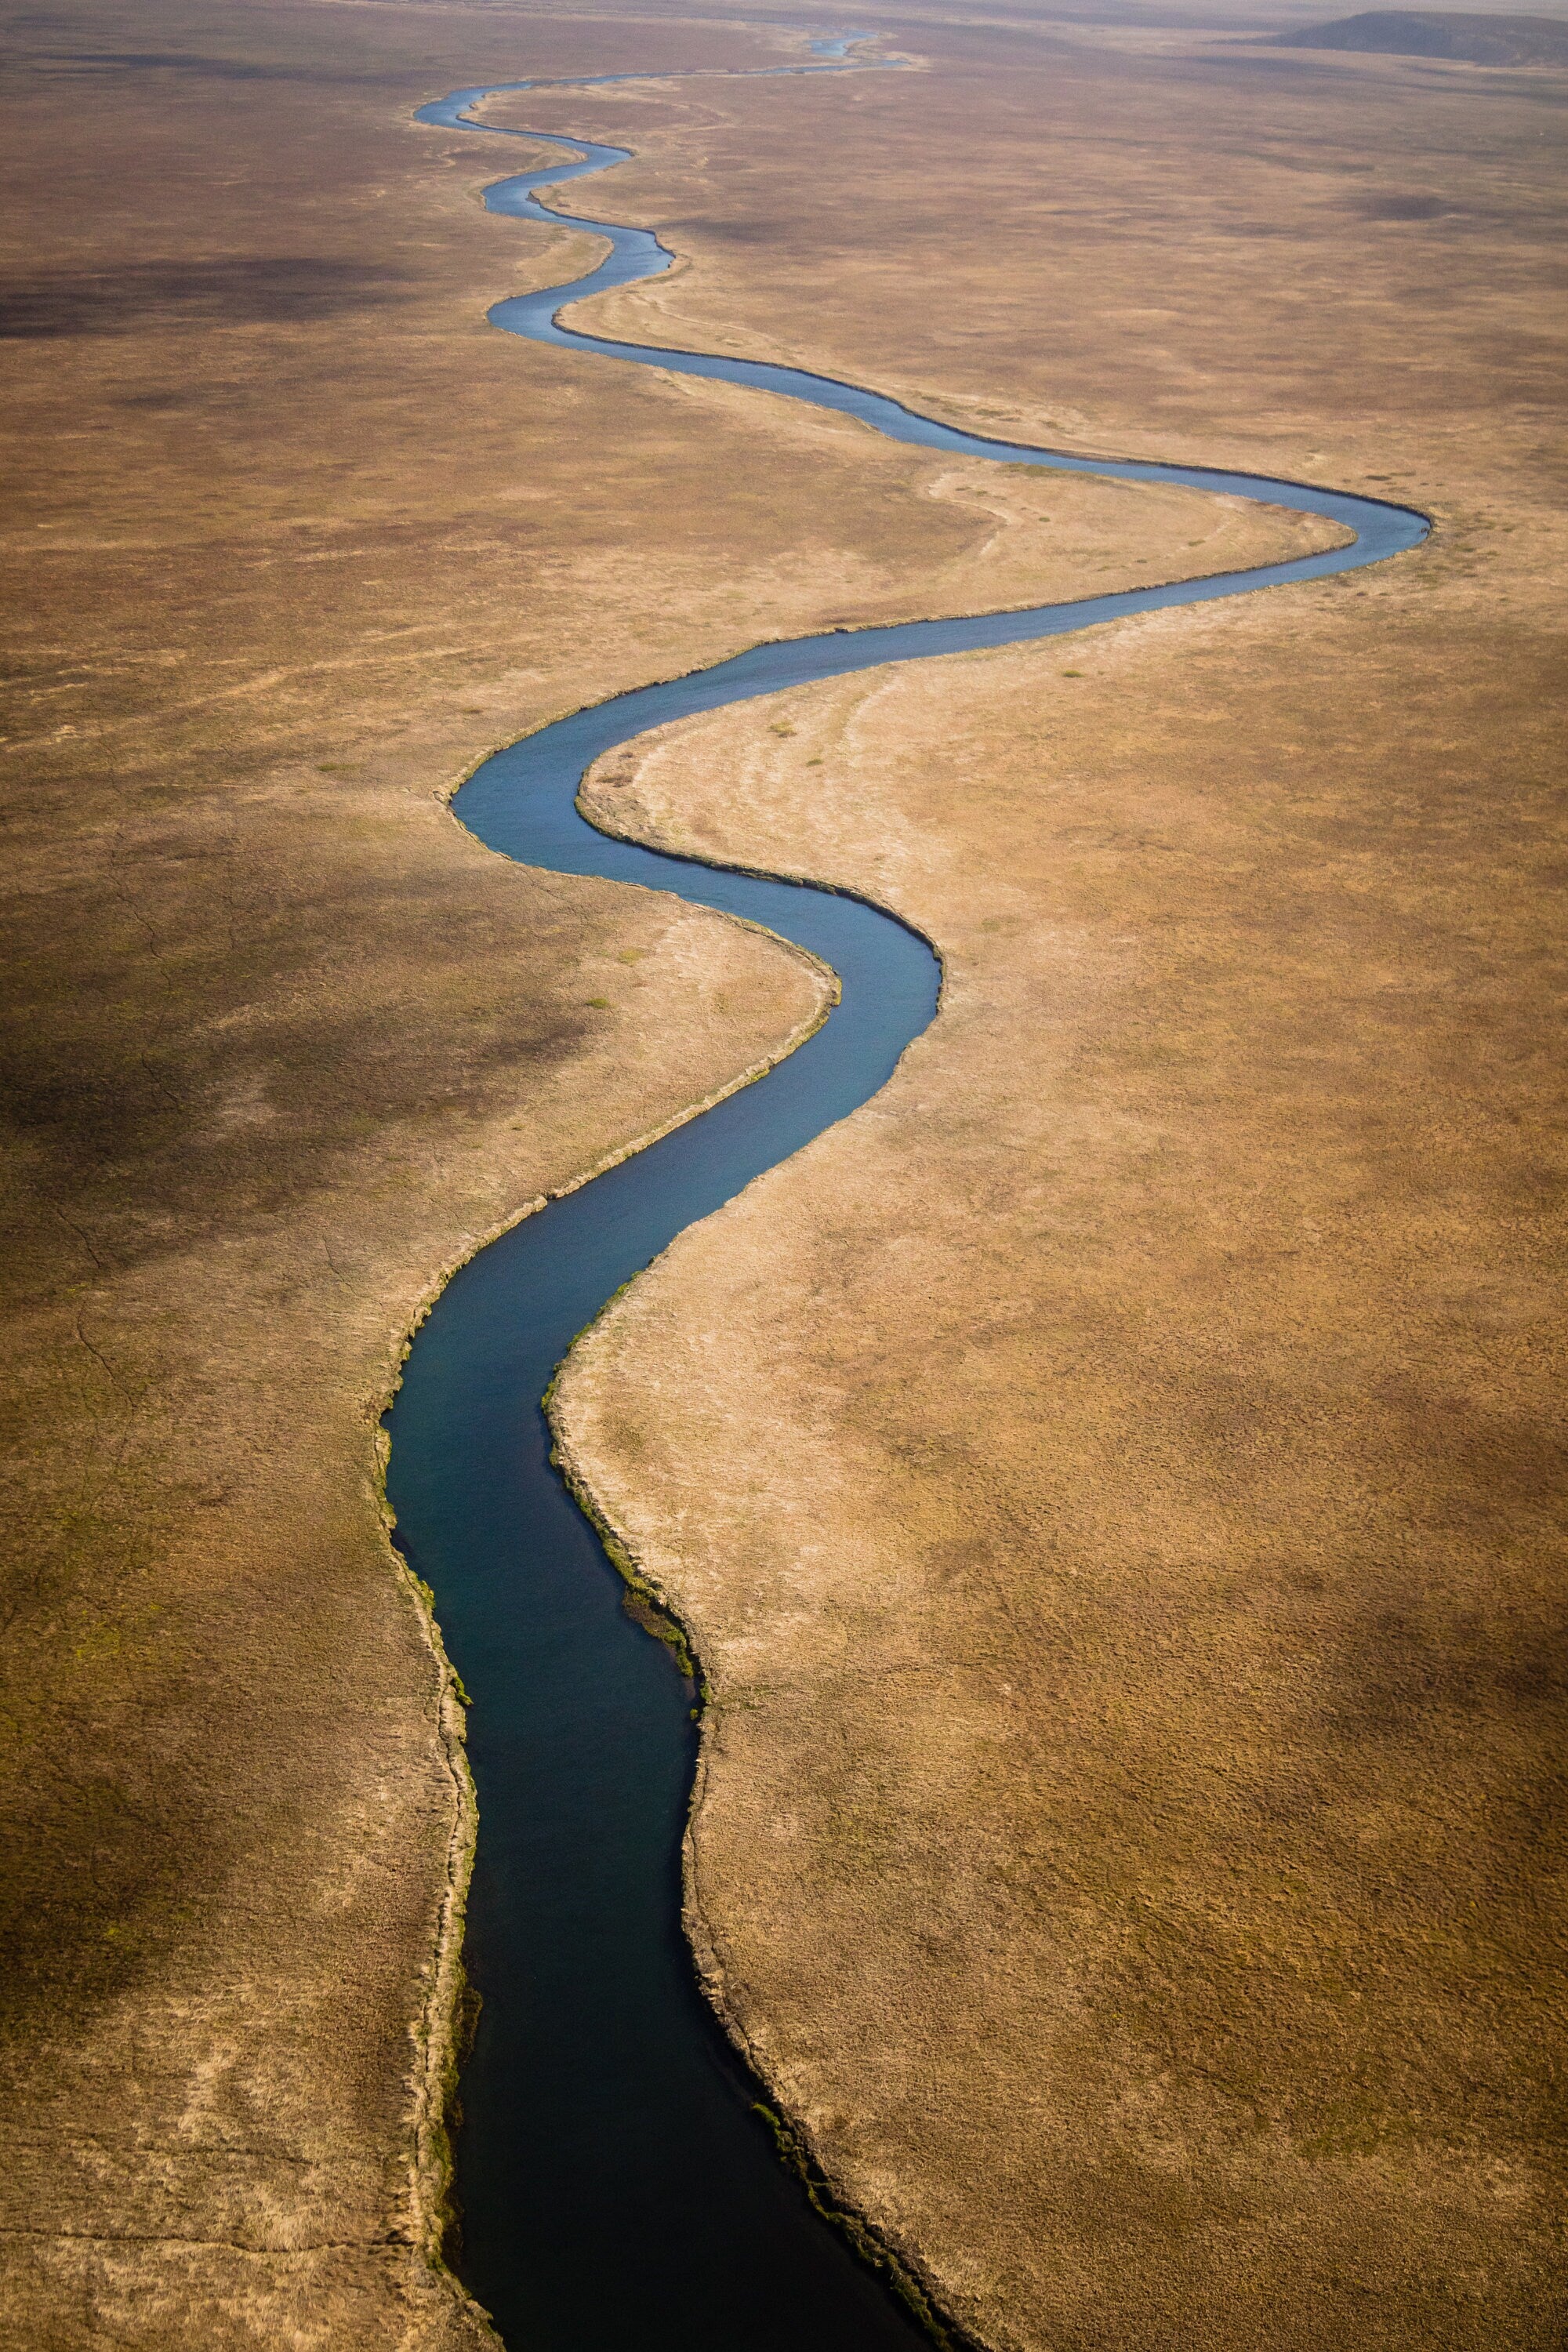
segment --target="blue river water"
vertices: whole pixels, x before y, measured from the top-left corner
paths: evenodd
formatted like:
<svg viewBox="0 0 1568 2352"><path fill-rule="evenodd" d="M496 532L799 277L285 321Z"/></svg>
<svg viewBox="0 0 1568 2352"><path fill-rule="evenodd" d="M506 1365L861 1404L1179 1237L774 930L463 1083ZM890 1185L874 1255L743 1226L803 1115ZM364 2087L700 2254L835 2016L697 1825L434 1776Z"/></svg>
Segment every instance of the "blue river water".
<svg viewBox="0 0 1568 2352"><path fill-rule="evenodd" d="M1161 607L1237 595L1373 564L1418 543L1428 525L1410 509L1336 491L1221 471L1070 456L965 434L862 388L796 369L615 341L563 324L562 305L661 272L673 258L650 230L569 217L609 243L607 257L577 281L499 302L488 315L500 330L594 357L712 377L850 415L892 439L1006 463L1207 489L1334 518L1357 533L1348 547L1255 570L1030 609L821 635L752 648L698 674L638 688L557 722L489 759L457 796L457 815L488 845L531 866L651 887L749 919L815 950L839 973L842 1001L821 1029L767 1076L511 1230L458 1272L418 1334L391 1413L389 1489L402 1549L432 1588L447 1645L471 1696L468 1733L481 1822L464 1952L484 2007L461 2084L463 2120L455 2140L462 2234L456 2267L517 2352L911 2352L942 2325L917 2314L817 2211L778 2154L753 2084L700 1995L680 1924L680 1845L697 1754L693 1696L668 1653L625 1612L621 1582L553 1470L541 1397L572 1340L616 1290L689 1225L874 1095L937 1009L941 969L930 944L890 916L850 896L700 865L605 837L574 806L582 773L602 751L674 718L888 663L1029 642ZM567 159L491 185L491 212L558 226L536 193L626 161L628 150L551 135ZM420 109L419 121L455 131L515 136L470 121L477 88ZM824 62L781 71L858 70L849 33L814 44Z"/></svg>

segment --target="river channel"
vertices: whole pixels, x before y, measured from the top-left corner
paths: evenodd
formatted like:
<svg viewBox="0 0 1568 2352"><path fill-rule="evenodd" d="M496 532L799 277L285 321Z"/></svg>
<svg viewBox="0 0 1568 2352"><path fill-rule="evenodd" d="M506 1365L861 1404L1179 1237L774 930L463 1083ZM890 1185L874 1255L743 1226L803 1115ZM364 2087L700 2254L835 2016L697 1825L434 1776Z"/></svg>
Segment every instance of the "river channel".
<svg viewBox="0 0 1568 2352"><path fill-rule="evenodd" d="M1032 609L828 634L753 648L700 673L629 692L550 726L489 758L457 796L456 814L484 843L528 865L658 889L758 922L815 951L839 973L842 999L824 1026L765 1077L513 1228L456 1275L418 1334L392 1412L389 1486L401 1549L432 1588L447 1649L471 1696L468 1736L481 1821L464 1953L484 2008L460 2088L464 2119L456 2139L462 2278L520 2352L916 2352L931 2335L782 2164L752 2083L702 1998L681 1930L680 1853L700 1729L672 1654L625 1612L622 1583L552 1468L541 1397L571 1342L614 1292L691 1223L874 1095L937 1010L941 969L930 944L887 913L838 893L699 865L604 836L574 806L584 770L605 750L672 719L876 666L1028 642L1167 606L1247 593L1376 563L1418 543L1428 525L1412 510L1343 493L1242 474L1074 456L967 435L866 389L787 367L615 341L563 324L562 306L668 269L673 257L651 231L571 216L611 249L580 279L498 303L488 315L498 329L583 355L707 376L847 414L893 439L1009 464L1191 487L1330 517L1357 533L1352 545L1251 571ZM420 109L421 122L491 136L524 135L567 152L562 163L500 181L485 193L491 212L559 226L536 193L626 161L626 149L473 123L474 88Z"/></svg>

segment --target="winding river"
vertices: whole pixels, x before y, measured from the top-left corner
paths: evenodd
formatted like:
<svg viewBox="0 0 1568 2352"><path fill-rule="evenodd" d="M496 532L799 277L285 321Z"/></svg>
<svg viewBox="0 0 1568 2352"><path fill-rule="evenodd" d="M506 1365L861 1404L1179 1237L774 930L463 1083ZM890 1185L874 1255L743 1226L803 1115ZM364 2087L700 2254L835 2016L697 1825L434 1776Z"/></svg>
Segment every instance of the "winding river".
<svg viewBox="0 0 1568 2352"><path fill-rule="evenodd" d="M700 1996L680 1925L680 1850L698 1740L689 1685L622 1607L622 1584L554 1472L540 1399L574 1334L677 1234L874 1095L937 1009L940 968L929 944L889 915L847 896L695 864L601 835L574 808L583 771L605 750L671 719L882 664L1029 642L1163 607L1237 595L1369 565L1417 544L1428 526L1412 510L1342 493L1223 471L1090 459L966 435L863 388L791 368L614 341L562 324L563 304L663 271L673 259L650 231L569 216L610 244L607 257L577 281L498 303L489 316L503 331L592 356L715 378L846 413L891 438L1000 462L1213 490L1333 518L1356 532L1353 545L1255 570L1033 609L826 634L751 649L699 674L638 689L561 720L489 759L457 797L458 815L486 844L531 866L658 888L761 923L823 956L840 974L842 1001L824 1026L770 1075L512 1229L457 1274L419 1333L391 1415L390 1495L405 1554L431 1587L448 1650L470 1693L469 1750L482 1819L464 1949L484 2008L460 2089L465 2117L456 2140L464 2280L521 2352L912 2352L929 2327L817 2211L779 2157L753 2084ZM559 225L536 193L626 161L626 149L527 132L568 152L562 163L496 183L485 203L510 218ZM457 91L419 111L421 122L506 137L468 119L479 89ZM841 71L847 35L800 71Z"/></svg>

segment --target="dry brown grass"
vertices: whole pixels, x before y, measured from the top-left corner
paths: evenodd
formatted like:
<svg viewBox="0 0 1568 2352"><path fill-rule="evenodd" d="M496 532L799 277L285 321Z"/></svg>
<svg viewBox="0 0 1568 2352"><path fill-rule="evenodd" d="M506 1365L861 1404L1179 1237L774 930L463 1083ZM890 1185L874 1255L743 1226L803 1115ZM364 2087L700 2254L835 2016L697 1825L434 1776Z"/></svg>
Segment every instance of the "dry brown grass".
<svg viewBox="0 0 1568 2352"><path fill-rule="evenodd" d="M27 2344L458 2341L477 2325L424 2259L434 2213L446 1979L431 1974L468 1834L455 1721L416 1595L398 1579L375 1505L374 1417L420 1298L476 1237L744 1068L813 1008L810 974L754 935L641 894L520 874L468 840L437 799L486 749L576 703L779 634L1022 594L1038 569L1067 583L1094 547L1153 577L1188 507L1084 494L1043 520L1022 495L741 397L525 350L484 327L489 299L581 267L584 246L488 219L474 197L508 158L408 124L420 99L486 75L764 59L777 49L736 29L458 8L163 5L135 14L67 0L16 26L5 114L16 194L5 260L9 582L8 1347L13 1427L5 1972L10 2026L5 2332ZM1289 542L1289 529L1202 511L1222 562Z"/></svg>
<svg viewBox="0 0 1568 2352"><path fill-rule="evenodd" d="M931 71L839 84L724 82L529 102L531 115L647 146L615 183L616 216L656 212L692 266L605 309L626 331L779 354L857 375L988 428L1403 485L1440 509L1434 546L1394 575L1123 630L1084 655L1013 655L800 697L794 739L754 712L661 745L630 792L650 825L861 882L930 921L952 975L945 1018L879 1106L681 1246L579 1371L573 1404L605 1486L698 1624L721 1690L700 1836L697 1927L737 2019L843 2182L996 2342L1540 2344L1545 1990L1528 1777L1552 1683L1538 1209L1555 1179L1536 1129L1551 937L1538 898L1556 538L1542 499L1557 370L1540 304L1560 244L1543 163L1558 85L1358 59L1238 61L1185 36L910 23ZM773 55L737 27L459 7L109 7L67 0L24 23L6 120L24 190L5 264L12 477L12 1349L17 1428L7 1889L16 2133L5 2324L26 2343L457 2342L476 2325L428 2269L431 1954L465 1820L439 1667L378 1527L372 1423L418 1299L477 1234L742 1067L810 1009L802 970L717 919L504 868L453 827L434 796L487 748L576 702L777 634L1167 576L1300 543L1290 525L1172 496L1024 481L915 457L783 404L521 348L483 328L488 300L580 268L584 247L486 219L472 196L502 161L406 123L417 100L461 80ZM664 1465L704 1479L714 1504L670 1539ZM705 1391L688 1360L700 1318L742 1384Z"/></svg>
<svg viewBox="0 0 1568 2352"><path fill-rule="evenodd" d="M1430 546L1382 573L827 688L669 730L597 804L645 834L777 861L873 892L931 931L948 961L944 1013L876 1104L681 1241L590 1341L560 1392L565 1424L604 1503L691 1625L716 1691L691 1865L691 1925L716 1996L839 2181L986 2342L1032 2347L1544 2348L1561 2340L1562 1766L1562 559L1560 81L1369 61L1244 60L1188 37L926 26L930 74L858 87L858 144L790 173L763 117L671 137L646 168L647 208L690 224L691 272L604 306L619 331L697 341L713 326L997 428L1393 487L1435 510Z"/></svg>

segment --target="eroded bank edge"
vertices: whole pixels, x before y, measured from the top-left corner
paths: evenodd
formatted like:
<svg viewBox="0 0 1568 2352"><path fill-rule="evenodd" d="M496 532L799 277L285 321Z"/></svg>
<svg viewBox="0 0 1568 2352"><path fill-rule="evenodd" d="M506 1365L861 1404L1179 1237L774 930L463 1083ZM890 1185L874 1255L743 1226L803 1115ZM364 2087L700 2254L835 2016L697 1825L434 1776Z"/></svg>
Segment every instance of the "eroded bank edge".
<svg viewBox="0 0 1568 2352"><path fill-rule="evenodd" d="M487 1230L468 1236L432 1280L405 1330L392 1378L371 1412L374 1491L388 1564L415 1607L437 1676L437 1737L453 1790L454 1813L425 2001L408 2027L414 2052L412 2145L408 2161L409 2235L431 2268L489 2330L489 2315L456 2276L447 2259L456 2224L452 2143L460 2076L474 2006L462 1958L467 1899L478 1841L479 1808L466 1747L467 1691L446 1650L432 1591L396 1544L396 1518L385 1487L392 1442L384 1425L418 1332L456 1273L506 1233L763 1078L817 1033L841 999L839 977L824 957L768 926L728 910L701 907L721 920L767 938L810 968L818 988L815 1007L778 1045L717 1089L604 1155L584 1171L532 1197ZM865 2262L879 2271L942 2352L984 2352L939 2308L912 2256L895 2251L864 2217L838 2200L805 2133L760 2094L770 2089L739 2024L718 1996L716 1973L703 1964L710 1938L693 1935L693 1880L685 1868L688 1938L697 1976L759 2095L754 2104L772 2133L783 2161L802 2179L815 2210L847 2234ZM647 1633L664 1643L699 1702L700 1749L682 1845L687 1853L703 1777L701 1739L710 1692L686 1626L604 1511L562 1435L554 1408L556 1388L582 1333L577 1334L542 1399L553 1437L552 1458L625 1585L630 1612ZM921 939L938 962L940 1012L947 971L939 946L903 914L864 893L803 875L784 877L703 854L659 851L676 860L853 898ZM459 825L453 802L461 785L491 755L487 752L437 794ZM577 798L584 820L607 837L636 841ZM634 1276L606 1300L584 1331L594 1329L637 1277Z"/></svg>
<svg viewBox="0 0 1568 2352"><path fill-rule="evenodd" d="M682 1924L697 1979L754 2092L752 2107L771 2134L781 2162L799 2179L815 2211L847 2237L860 2260L879 2273L940 2352L986 2352L984 2347L942 2308L935 2284L912 2249L897 2245L837 2190L804 2123L786 2116L759 2057L726 1996L724 1973L698 1894L694 1836L704 1789L714 1697L693 1636L663 1586L597 1493L565 1428L559 1402L560 1388L582 1340L605 1324L646 1267L613 1291L567 1348L542 1400L552 1437L551 1460L625 1586L624 1605L642 1629L664 1643L695 1699L698 1752L682 1837ZM852 898L922 940L938 964L939 988L932 1023L941 1010L948 983L946 962L939 944L903 913L868 893L792 870L755 867L691 850L673 849L610 821L609 812L584 798L595 772L620 746L611 746L584 771L574 804L584 821L606 836L654 848L672 859ZM675 719L626 740L651 739L681 723Z"/></svg>
<svg viewBox="0 0 1568 2352"><path fill-rule="evenodd" d="M461 1686L447 1657L430 1593L395 1548L395 1519L384 1488L388 1444L380 1423L401 1382L401 1368L420 1326L458 1267L526 1217L640 1151L775 1067L826 1020L838 993L836 976L829 975L831 991L782 1048L705 1098L605 1157L584 1174L536 1197L466 1245L431 1286L406 1334L396 1373L378 1411L377 1488L389 1551L416 1598L441 1681L441 1734L458 1787L458 1806L425 2032L414 2035L424 2060L416 2090L415 2198L423 2246L433 2264L443 2267L439 2241L449 2223L451 2162L447 2119L459 2062L458 2018L463 1991L460 1949L464 1904L477 1832L478 1816L463 1740ZM560 1367L544 1400L553 1440L552 1459L620 1575L647 1630L665 1640L702 1700L698 1759L683 1844L687 1934L700 1982L732 2045L760 2088L766 2083L740 2021L724 1998L722 1972L697 1898L692 1839L705 1777L710 1695L687 1630L623 1531L613 1526L565 1439L555 1406ZM755 2105L773 2133L783 2160L797 2173L817 2211L845 2231L863 2257L882 2271L934 2341L952 2352L980 2352L975 2341L943 2315L912 2252L894 2248L870 2222L837 2199L804 2126L785 2120L763 2099ZM682 850L664 853L682 861L778 880L809 879ZM726 912L725 919L764 931L827 974L820 958L768 928ZM863 892L843 890L913 930L918 928ZM593 231L598 226L545 205L566 226ZM613 838L616 830L578 802L584 819ZM622 1294L618 1290L593 1320L596 1325ZM1342 523L1342 547L1358 535ZM505 128L472 121L466 127L481 131ZM590 347L595 338L563 330ZM1199 574L1171 585L1225 574ZM431 2103L431 2086L442 2091L438 2104ZM1258 501L1292 511L1283 501ZM807 886L833 890L835 885L811 882ZM449 803L458 787L440 793Z"/></svg>
<svg viewBox="0 0 1568 2352"><path fill-rule="evenodd" d="M385 1447L379 1450L377 1488L387 1549L398 1582L413 1602L437 1675L437 1728L442 1759L452 1787L453 1811L432 1960L423 1973L426 1996L408 2027L412 2050L412 2145L408 2154L408 2237L441 2284L500 2347L488 2316L453 2273L447 2257L454 2220L451 2128L470 2005L462 1953L467 1902L477 1844L479 1812L466 1748L466 1691L448 1656L435 1613L433 1593L392 1541L390 1508L384 1496Z"/></svg>
<svg viewBox="0 0 1568 2352"><path fill-rule="evenodd" d="M461 1947L479 1820L467 1755L463 1685L447 1654L431 1591L398 1549L384 1481L391 1444L383 1425L418 1331L456 1272L518 1223L635 1156L765 1076L816 1033L840 999L838 976L822 957L773 928L726 909L702 908L741 929L761 933L811 967L820 986L816 1005L779 1046L701 1099L606 1153L584 1172L531 1198L480 1234L469 1236L428 1287L405 1333L393 1379L374 1413L377 1499L394 1571L413 1598L438 1676L438 1737L454 1787L455 1814L426 2001L409 2031L416 2053L413 2151L410 2165L411 2232L427 2260L476 2316L487 2318L446 2261L454 2227L452 2136L469 1998ZM698 1701L699 1752L683 1837L684 1925L698 1981L759 2095L754 2102L785 2165L799 2178L815 2210L847 2236L861 2258L879 2273L942 2352L984 2352L943 2310L916 2253L895 2246L837 2192L802 2122L787 2116L724 1992L723 1976L697 1895L692 1839L705 1779L710 1690L688 1629L626 1538L607 1515L564 1437L555 1407L556 1388L578 1340L600 1323L631 1285L615 1291L567 1350L544 1396L555 1465L626 1587L628 1609L646 1632L665 1643ZM595 772L616 749L680 726L679 719L637 730L589 762L574 800L578 813L595 830L683 863L852 898L922 940L939 965L938 1012L946 992L946 964L939 945L903 912L863 890L791 868L765 867L673 845L612 823L608 810L584 798ZM480 752L434 794L460 826L455 802L463 785L491 758L527 735ZM554 714L529 734L537 734L594 705L584 703ZM468 838L510 866L524 865L462 826ZM1083 625L1085 629L1120 627L1145 616L1136 614ZM982 647L944 657L984 659L1014 647ZM660 684L700 676L713 663L700 663ZM792 688L744 698L765 704ZM903 663L868 663L867 673Z"/></svg>
<svg viewBox="0 0 1568 2352"><path fill-rule="evenodd" d="M446 2256L454 2223L452 2130L469 1999L462 1956L467 1901L478 1838L479 1809L466 1748L467 1692L447 1653L432 1591L396 1543L396 1517L385 1489L392 1442L384 1424L418 1332L456 1273L494 1242L554 1201L581 1189L764 1076L816 1034L840 998L838 975L814 951L745 917L704 908L720 921L764 935L812 971L817 998L811 1011L778 1045L718 1088L603 1155L584 1171L527 1200L484 1232L468 1236L430 1282L402 1337L392 1377L370 1410L374 1491L388 1568L415 1609L437 1678L436 1730L443 1763L451 1783L453 1812L430 1959L422 1973L424 1997L407 2024L412 2053L406 2234L432 2269L488 2327L488 2315L453 2273Z"/></svg>
<svg viewBox="0 0 1568 2352"><path fill-rule="evenodd" d="M932 2278L911 2248L898 2244L837 2191L804 2124L787 2116L728 1997L724 1973L698 1897L694 1837L705 1782L709 1736L718 1707L691 1633L634 1542L596 1493L563 1424L557 1391L580 1339L601 1327L637 1277L616 1290L571 1345L543 1398L552 1436L551 1460L626 1586L626 1607L643 1629L664 1643L693 1691L699 1738L698 1755L682 1843L683 1926L699 1984L749 2081L753 2110L768 2128L782 2163L799 2179L815 2211L846 2237L859 2258L880 2275L939 2352L986 2352L986 2348L944 2311Z"/></svg>

